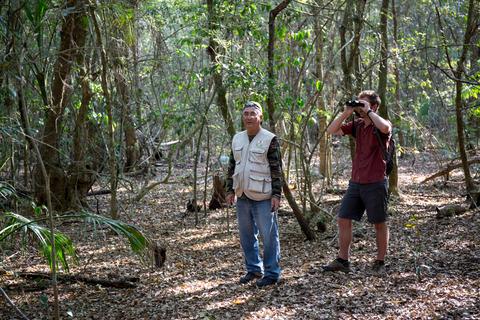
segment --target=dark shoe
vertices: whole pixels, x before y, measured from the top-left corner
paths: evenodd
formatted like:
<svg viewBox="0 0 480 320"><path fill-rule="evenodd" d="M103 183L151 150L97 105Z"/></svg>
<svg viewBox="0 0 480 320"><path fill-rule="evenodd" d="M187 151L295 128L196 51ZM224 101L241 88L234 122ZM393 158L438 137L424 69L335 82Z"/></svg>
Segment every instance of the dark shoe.
<svg viewBox="0 0 480 320"><path fill-rule="evenodd" d="M338 257L337 259L334 260L327 265L323 266L322 267L324 271L334 271L332 272L341 271L347 273L348 273L352 270L350 268L350 264L348 261L344 262L340 261Z"/></svg>
<svg viewBox="0 0 480 320"><path fill-rule="evenodd" d="M379 275L384 274L386 273L385 264L383 260L375 260L371 267L372 272L375 274Z"/></svg>
<svg viewBox="0 0 480 320"><path fill-rule="evenodd" d="M275 279L267 277L264 277L256 281L256 285L258 288L262 288L268 286L273 285L278 283L278 279Z"/></svg>
<svg viewBox="0 0 480 320"><path fill-rule="evenodd" d="M252 281L256 279L262 278L262 274L261 273L257 273L249 272L247 274L241 277L239 281L241 284L245 284Z"/></svg>

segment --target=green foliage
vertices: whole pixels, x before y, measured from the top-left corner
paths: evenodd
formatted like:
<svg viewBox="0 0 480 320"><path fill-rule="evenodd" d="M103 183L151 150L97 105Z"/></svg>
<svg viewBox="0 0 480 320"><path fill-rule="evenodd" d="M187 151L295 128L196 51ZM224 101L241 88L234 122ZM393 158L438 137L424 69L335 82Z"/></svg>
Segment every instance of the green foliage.
<svg viewBox="0 0 480 320"><path fill-rule="evenodd" d="M0 243L13 235L19 233L25 235L29 235L39 244L39 250L50 267L52 269L52 252L51 233L50 229L39 223L47 221L41 214L48 212L45 207L34 206L34 211L38 219L34 220L12 212L3 213L4 227L0 232ZM134 226L123 222L95 214L86 212L75 215L55 216L54 220L79 220L91 225L95 228L99 226L106 226L120 236L126 238L133 252L139 256L143 262L147 262L150 256L149 248L151 241ZM78 262L76 251L71 239L66 235L60 232L54 231L55 253L57 263L57 267L61 265L65 271L69 272L69 261Z"/></svg>
<svg viewBox="0 0 480 320"><path fill-rule="evenodd" d="M94 227L101 226L106 226L120 236L126 238L130 245L131 250L138 255L145 261L148 256L148 251L151 241L139 230L135 226L113 219L92 213L83 212L79 217L84 218L85 223L93 225Z"/></svg>
<svg viewBox="0 0 480 320"><path fill-rule="evenodd" d="M29 234L33 235L35 240L39 243L39 249L45 259L50 267L53 268L52 255L51 230L38 224L36 220L31 220L21 215L16 214L12 212L8 212L4 214L4 219L6 219L6 227L0 231L0 242L1 242L11 235L18 232L25 234ZM66 258L71 258L75 263L77 260L77 256L72 242L69 237L59 232L55 232L54 235L56 250L55 254L57 263L61 264L64 270L68 272L69 268L68 259Z"/></svg>
<svg viewBox="0 0 480 320"><path fill-rule="evenodd" d="M48 1L44 0L38 0L33 3L27 1L23 7L25 11L26 15L28 19L31 23L33 27L34 31L36 35L37 45L39 49L43 47L42 43L43 39L43 20L48 9Z"/></svg>
<svg viewBox="0 0 480 320"><path fill-rule="evenodd" d="M15 197L16 195L16 191L14 187L9 184L5 182L0 182L0 197L6 200L9 198L13 196Z"/></svg>
<svg viewBox="0 0 480 320"><path fill-rule="evenodd" d="M462 99L466 100L471 99L478 100L478 98L480 94L480 85L465 85L463 88L462 95Z"/></svg>

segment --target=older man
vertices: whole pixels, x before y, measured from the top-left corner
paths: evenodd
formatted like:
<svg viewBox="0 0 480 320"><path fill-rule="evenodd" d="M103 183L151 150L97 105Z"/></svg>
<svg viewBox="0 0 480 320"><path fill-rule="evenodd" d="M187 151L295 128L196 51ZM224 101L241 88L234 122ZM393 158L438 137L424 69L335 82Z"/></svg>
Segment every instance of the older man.
<svg viewBox="0 0 480 320"><path fill-rule="evenodd" d="M245 104L242 115L245 130L235 135L232 141L232 150L230 158L227 181L227 203L232 204L236 201L238 225L241 245L244 253L246 269L247 273L240 278L240 283L244 284L256 280L257 287L263 287L276 284L280 277L281 270L279 265L280 255L280 247L276 212L280 203L282 182L280 149L278 141L275 135L261 127L263 117L260 103L250 101ZM263 262L259 252L258 233L263 239Z"/></svg>

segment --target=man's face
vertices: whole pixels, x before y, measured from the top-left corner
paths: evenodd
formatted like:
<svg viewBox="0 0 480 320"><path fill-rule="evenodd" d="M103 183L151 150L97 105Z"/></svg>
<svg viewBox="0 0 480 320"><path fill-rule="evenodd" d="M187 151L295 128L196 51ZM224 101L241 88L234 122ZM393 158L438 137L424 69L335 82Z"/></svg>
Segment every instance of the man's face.
<svg viewBox="0 0 480 320"><path fill-rule="evenodd" d="M246 130L249 131L254 131L259 129L262 120L262 116L259 110L255 108L251 107L248 107L244 109L243 114L243 122Z"/></svg>
<svg viewBox="0 0 480 320"><path fill-rule="evenodd" d="M369 101L368 97L364 96L359 96L359 100L366 101L368 104L370 109L372 109L375 113L379 105L369 103ZM363 117L361 118L366 118L367 116L365 109L369 110L365 107L356 107L355 110L359 116Z"/></svg>

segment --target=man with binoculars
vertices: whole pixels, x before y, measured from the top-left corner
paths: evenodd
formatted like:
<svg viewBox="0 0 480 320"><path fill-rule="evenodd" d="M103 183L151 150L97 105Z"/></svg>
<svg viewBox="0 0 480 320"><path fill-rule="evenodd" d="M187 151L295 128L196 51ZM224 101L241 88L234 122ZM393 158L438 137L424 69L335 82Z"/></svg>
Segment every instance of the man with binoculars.
<svg viewBox="0 0 480 320"><path fill-rule="evenodd" d="M377 114L381 101L377 93L371 90L361 91L357 98L347 102L343 112L327 127L327 132L334 135L352 135L356 140L355 156L352 161L352 173L346 193L343 198L337 219L339 233L338 237L339 249L337 258L322 268L326 271L340 271L347 272L351 271L349 262L350 246L352 239L352 220L359 221L365 211L369 222L375 225L377 252L376 260L372 263L372 271L382 274L385 270L384 261L388 245L389 235L388 227L386 223L387 215L388 188L386 174L386 162L383 155L383 150L387 149L388 144L391 137L392 127L391 123ZM355 112L358 118L345 124L343 122Z"/></svg>

